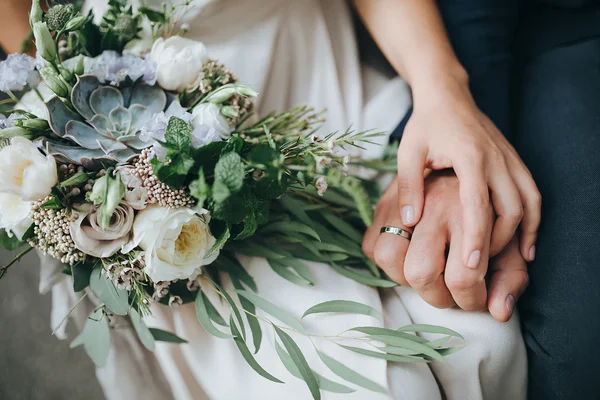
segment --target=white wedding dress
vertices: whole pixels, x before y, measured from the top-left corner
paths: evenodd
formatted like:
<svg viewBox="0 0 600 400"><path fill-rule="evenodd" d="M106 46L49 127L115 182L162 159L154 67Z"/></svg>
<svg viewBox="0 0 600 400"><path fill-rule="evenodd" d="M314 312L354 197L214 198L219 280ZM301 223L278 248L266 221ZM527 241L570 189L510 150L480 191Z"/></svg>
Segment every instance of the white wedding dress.
<svg viewBox="0 0 600 400"><path fill-rule="evenodd" d="M324 132L343 130L351 125L357 129L376 129L389 132L396 126L410 103L409 89L400 78L390 79L360 64L348 1L342 0L195 0L193 10L185 17L191 27L187 37L205 42L212 58L219 58L242 80L260 93L257 103L258 112L282 110L301 103L328 109ZM325 367L305 337L294 336L313 368L321 375L356 389L352 394L321 393L325 400L452 399L463 400L494 399L524 399L526 392L526 355L517 317L505 324L496 322L488 313L469 313L454 309L439 310L427 305L412 289L378 290L364 286L341 276L323 264L307 263L316 281L315 287L296 286L275 274L263 259L246 257L239 259L256 280L261 295L298 317L309 307L326 300L347 299L367 304L384 313L384 323L370 317L350 314L307 317L304 321L307 331L321 335L335 335L349 328L368 325L395 328L412 323L436 324L455 329L464 335L467 348L447 358L448 364L396 364L352 353L326 341L315 341L319 349L389 390L387 394L370 392L343 381ZM277 384L260 377L246 364L232 340L216 338L205 332L197 321L194 306L190 304L176 309L156 305L146 324L173 332L189 341L186 345L158 344L155 354L145 351L128 325L114 331L108 363L96 373L108 399L200 399L229 400L310 399L310 393L303 382L289 374L276 356L272 328L263 324L264 338L257 360L269 372L287 383ZM80 295L73 295L68 277L60 276L60 266L42 265L43 291L53 286L53 325L60 321ZM78 326L82 325L92 304L86 299L73 315ZM369 146L361 155L373 158L380 156L383 147ZM106 0L93 0L87 5L102 9ZM221 306L220 312L226 315L228 308L213 297L213 303ZM158 0L146 1L146 5L162 3Z"/></svg>

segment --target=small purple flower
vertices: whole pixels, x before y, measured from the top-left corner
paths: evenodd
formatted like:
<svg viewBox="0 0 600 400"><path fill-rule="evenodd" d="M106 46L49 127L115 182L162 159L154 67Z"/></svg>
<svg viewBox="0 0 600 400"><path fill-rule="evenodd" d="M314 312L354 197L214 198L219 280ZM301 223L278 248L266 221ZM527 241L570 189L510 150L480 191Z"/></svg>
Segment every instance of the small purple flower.
<svg viewBox="0 0 600 400"><path fill-rule="evenodd" d="M28 84L30 88L36 88L40 81L39 73L35 71L36 61L35 59L24 54L19 54L15 53L8 56L5 61L0 62L0 91L4 92L15 91L22 91Z"/></svg>
<svg viewBox="0 0 600 400"><path fill-rule="evenodd" d="M149 85L154 85L156 82L156 66L150 58L142 58L129 55L120 55L114 51L105 51L99 56L93 59L87 58L84 62L84 70L86 74L91 74L97 77L103 83L109 82L112 85L116 85L128 77L135 81L141 77L144 82Z"/></svg>

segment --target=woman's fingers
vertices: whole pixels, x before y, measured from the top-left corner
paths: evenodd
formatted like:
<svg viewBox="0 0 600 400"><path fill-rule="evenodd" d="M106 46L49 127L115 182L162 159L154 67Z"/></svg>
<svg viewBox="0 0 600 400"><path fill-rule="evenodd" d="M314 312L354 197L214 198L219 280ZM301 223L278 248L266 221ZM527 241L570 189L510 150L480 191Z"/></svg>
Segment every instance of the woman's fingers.
<svg viewBox="0 0 600 400"><path fill-rule="evenodd" d="M464 265L471 269L477 269L484 262L484 248L489 247L491 227L491 211L489 193L484 157L480 153L473 151L454 166L460 185L460 199L462 211L463 227L463 246L461 254L461 258Z"/></svg>
<svg viewBox="0 0 600 400"><path fill-rule="evenodd" d="M397 197L397 186L395 182L392 182L384 194L379 201L375 210L373 224L369 227L367 229L363 238L362 247L363 252L371 261L375 262L375 246L380 234L380 230L384 226L391 208L398 208Z"/></svg>
<svg viewBox="0 0 600 400"><path fill-rule="evenodd" d="M398 167L397 183L399 192L399 204L402 223L408 227L413 227L421 219L424 197L424 173L426 164L427 150L425 146L417 143L416 144L407 139L401 142L398 152L398 159L397 163Z"/></svg>
<svg viewBox="0 0 600 400"><path fill-rule="evenodd" d="M490 257L497 255L509 242L514 235L523 217L523 207L521 198L517 187L502 159L502 166L497 166L497 172L489 176L492 201L495 213L497 217L493 226L490 248Z"/></svg>
<svg viewBox="0 0 600 400"><path fill-rule="evenodd" d="M513 314L516 301L526 288L528 284L528 275L526 263L519 251L519 242L516 236L501 253L491 261L490 270L488 304L488 308L493 317L499 321L504 322L508 321Z"/></svg>

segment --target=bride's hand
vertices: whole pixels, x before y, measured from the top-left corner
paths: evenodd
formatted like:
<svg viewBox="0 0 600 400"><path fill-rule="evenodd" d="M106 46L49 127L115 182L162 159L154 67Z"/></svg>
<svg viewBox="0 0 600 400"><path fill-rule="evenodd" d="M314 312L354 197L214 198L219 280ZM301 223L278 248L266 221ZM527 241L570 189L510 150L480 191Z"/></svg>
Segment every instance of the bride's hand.
<svg viewBox="0 0 600 400"><path fill-rule="evenodd" d="M433 173L426 179L424 209L420 223L415 227L411 242L400 236L379 233L383 225L404 228L398 208L398 185L395 181L390 185L377 206L374 223L366 232L363 242L363 251L386 272L391 279L405 286L412 286L425 301L438 308L447 308L456 304L463 309L474 311L488 308L493 316L502 322L510 319L515 301L527 286L527 273L526 264L519 252L517 238L513 239L500 255L490 261L489 290L486 286L488 256L485 252L479 269L468 269L461 260L461 250L464 240L459 193L459 182L454 174L445 171ZM491 211L483 217L490 227L493 216ZM489 245L490 230L484 235Z"/></svg>
<svg viewBox="0 0 600 400"><path fill-rule="evenodd" d="M424 201L424 185L423 172L427 167L436 170L453 168L460 182L460 198L464 230L463 247L461 251L462 263L472 269L481 266L486 245L488 231L492 232L489 252L491 256L498 254L514 235L517 228L521 223L520 248L523 258L531 262L535 256L535 242L541 214L541 196L530 173L514 149L489 119L476 106L465 82L455 81L451 84L434 86L424 92L414 89L414 111L407 125L398 152L398 168L399 204L402 220L407 227L415 226L421 219ZM488 216L492 205L497 216L492 229Z"/></svg>

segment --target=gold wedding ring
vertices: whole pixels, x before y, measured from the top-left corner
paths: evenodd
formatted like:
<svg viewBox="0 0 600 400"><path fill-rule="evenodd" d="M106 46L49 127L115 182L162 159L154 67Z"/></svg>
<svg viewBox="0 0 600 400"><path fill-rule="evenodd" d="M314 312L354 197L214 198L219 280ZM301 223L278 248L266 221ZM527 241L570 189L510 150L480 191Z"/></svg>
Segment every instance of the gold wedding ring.
<svg viewBox="0 0 600 400"><path fill-rule="evenodd" d="M410 241L412 236L412 233L411 233L406 230L400 228L387 226L385 226L381 228L380 233L387 233L392 234L403 237L404 238Z"/></svg>

